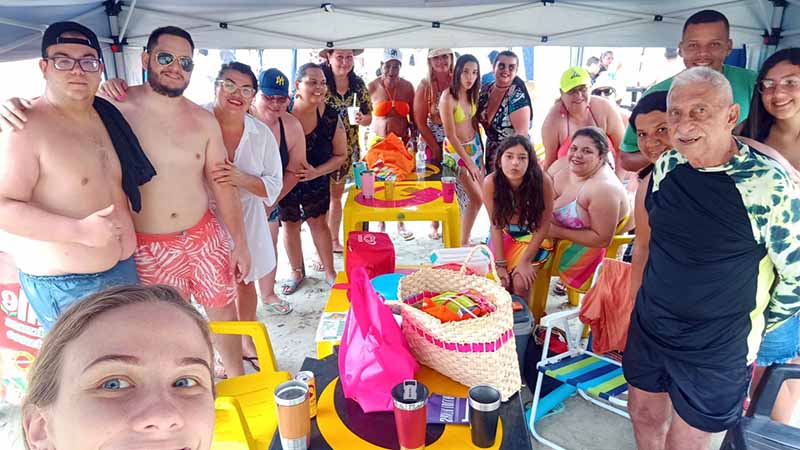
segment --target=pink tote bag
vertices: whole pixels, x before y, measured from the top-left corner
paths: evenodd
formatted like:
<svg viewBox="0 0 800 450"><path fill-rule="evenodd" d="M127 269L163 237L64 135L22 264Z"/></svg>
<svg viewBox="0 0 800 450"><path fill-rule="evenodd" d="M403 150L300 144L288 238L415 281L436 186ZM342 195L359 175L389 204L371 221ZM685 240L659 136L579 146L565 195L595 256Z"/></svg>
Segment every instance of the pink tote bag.
<svg viewBox="0 0 800 450"><path fill-rule="evenodd" d="M382 302L371 284L365 269L360 266L353 270L349 280L348 297L351 303L351 308L346 318L345 329L339 348L339 363L340 380L345 397L355 400L365 412L389 411L393 409L391 390L395 385L407 379L412 379L419 368L389 307Z"/></svg>

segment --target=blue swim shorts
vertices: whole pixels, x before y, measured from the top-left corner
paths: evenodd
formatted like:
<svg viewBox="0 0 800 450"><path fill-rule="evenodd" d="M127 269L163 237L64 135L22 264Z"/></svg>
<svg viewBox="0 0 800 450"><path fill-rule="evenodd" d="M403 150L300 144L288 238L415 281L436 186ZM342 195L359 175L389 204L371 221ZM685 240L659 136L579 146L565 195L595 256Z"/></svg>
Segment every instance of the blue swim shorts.
<svg viewBox="0 0 800 450"><path fill-rule="evenodd" d="M30 275L23 272L19 273L20 284L43 329L48 332L61 313L78 300L109 287L125 284L138 284L139 281L134 260L132 257L118 263L108 271L92 274L74 274L47 276Z"/></svg>
<svg viewBox="0 0 800 450"><path fill-rule="evenodd" d="M786 321L773 331L766 334L762 340L757 357L756 364L759 366L766 367L775 364L784 364L797 357L800 356L800 315L795 315Z"/></svg>

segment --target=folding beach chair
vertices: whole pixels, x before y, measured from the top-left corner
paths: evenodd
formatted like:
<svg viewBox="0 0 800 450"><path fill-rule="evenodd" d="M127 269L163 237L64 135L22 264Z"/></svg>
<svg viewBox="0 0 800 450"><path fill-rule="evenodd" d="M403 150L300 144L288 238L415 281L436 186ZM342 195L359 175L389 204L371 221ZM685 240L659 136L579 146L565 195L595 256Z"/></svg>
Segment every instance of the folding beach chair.
<svg viewBox="0 0 800 450"><path fill-rule="evenodd" d="M584 344L581 338L581 330L569 321L579 318L580 310L576 309L546 315L541 320L541 326L546 328L543 348L548 350L554 328L557 327L566 332L567 351L547 358L547 351L542 352L542 358L537 365L538 374L533 396L532 408L528 426L534 438L541 443L557 450L565 450L564 448L541 436L535 429L536 412L540 398L543 377L548 376L575 387L580 396L596 405L629 419L627 411L627 385L622 369L618 351L611 354L598 354L591 351L591 338ZM603 265L611 264L607 258L596 270L593 282L593 288L601 278ZM628 264L620 261L613 261L614 264Z"/></svg>

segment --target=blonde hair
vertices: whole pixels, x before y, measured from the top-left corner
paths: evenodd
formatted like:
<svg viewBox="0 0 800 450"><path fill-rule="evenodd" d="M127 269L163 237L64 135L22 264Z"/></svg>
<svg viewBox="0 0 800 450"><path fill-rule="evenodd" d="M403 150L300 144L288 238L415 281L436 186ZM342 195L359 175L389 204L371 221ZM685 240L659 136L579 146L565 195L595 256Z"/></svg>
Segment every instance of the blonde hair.
<svg viewBox="0 0 800 450"><path fill-rule="evenodd" d="M429 111L429 116L433 115L434 111L438 116L438 105L439 99L435 95L433 84L434 77L433 72L433 68L430 62L431 58L427 58L427 62L428 66L427 75L425 79L428 84L428 89L426 94ZM449 72L452 78L454 75L456 58L454 53L448 55L450 60L449 67ZM449 84L440 92L443 92L451 86Z"/></svg>
<svg viewBox="0 0 800 450"><path fill-rule="evenodd" d="M210 332L207 322L199 312L185 300L181 296L174 288L162 285L147 286L135 285L127 285L110 288L87 297L76 303L60 316L51 331L46 335L38 356L35 360L28 375L28 391L22 403L23 414L31 407L43 408L52 405L57 399L63 363L63 356L66 346L81 335L93 321L107 312L126 306L140 304L167 304L182 312L194 321L208 347L209 355L213 355ZM23 441L28 449L27 436Z"/></svg>

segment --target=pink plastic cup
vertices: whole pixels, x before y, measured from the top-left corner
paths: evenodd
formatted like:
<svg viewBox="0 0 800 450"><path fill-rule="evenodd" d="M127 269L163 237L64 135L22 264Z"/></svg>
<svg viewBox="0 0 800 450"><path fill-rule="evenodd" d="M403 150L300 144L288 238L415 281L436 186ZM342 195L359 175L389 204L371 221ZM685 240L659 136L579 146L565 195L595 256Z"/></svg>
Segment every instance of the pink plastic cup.
<svg viewBox="0 0 800 450"><path fill-rule="evenodd" d="M368 170L361 172L361 187L364 198L369 199L373 199L375 194L375 172Z"/></svg>
<svg viewBox="0 0 800 450"><path fill-rule="evenodd" d="M455 189L455 184L456 180L455 177L442 177L441 181L442 185L442 195L444 203L452 203L454 199Z"/></svg>

